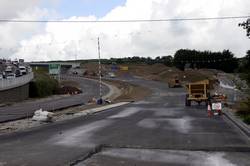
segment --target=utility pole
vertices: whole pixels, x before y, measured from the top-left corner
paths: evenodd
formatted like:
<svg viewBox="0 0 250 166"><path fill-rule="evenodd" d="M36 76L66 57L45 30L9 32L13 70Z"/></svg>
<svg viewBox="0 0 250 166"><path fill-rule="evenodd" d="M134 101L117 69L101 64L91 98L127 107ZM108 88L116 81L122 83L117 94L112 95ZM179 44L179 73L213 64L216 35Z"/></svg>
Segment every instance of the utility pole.
<svg viewBox="0 0 250 166"><path fill-rule="evenodd" d="M78 43L76 41L75 48L75 61L77 64L77 60L78 48L78 44L77 46Z"/></svg>
<svg viewBox="0 0 250 166"><path fill-rule="evenodd" d="M98 49L99 63L99 100L98 104L102 104L102 79L101 64L101 57L100 53L101 55L100 50L100 45L99 36L98 38Z"/></svg>

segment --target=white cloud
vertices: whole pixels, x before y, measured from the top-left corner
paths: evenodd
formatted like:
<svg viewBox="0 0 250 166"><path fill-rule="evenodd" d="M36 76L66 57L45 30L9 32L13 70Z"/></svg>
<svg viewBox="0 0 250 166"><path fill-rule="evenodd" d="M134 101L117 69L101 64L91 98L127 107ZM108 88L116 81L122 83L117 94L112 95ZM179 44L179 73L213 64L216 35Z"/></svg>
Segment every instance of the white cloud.
<svg viewBox="0 0 250 166"><path fill-rule="evenodd" d="M1 19L9 19L17 17L19 14L20 13L29 8L33 8L31 7L38 5L40 0L20 0L22 1L16 0L1 0L0 3L0 13Z"/></svg>
<svg viewBox="0 0 250 166"><path fill-rule="evenodd" d="M243 29L237 26L241 20L219 20L217 21L194 21L172 22L133 23L49 23L45 24L44 32L39 31L39 33L27 39L24 38L21 42L22 47L12 57L24 58L28 60L59 60L73 59L77 56L78 59L88 59L97 58L97 36L100 36L101 48L102 57L106 58L126 56L150 56L154 57L172 54L177 50L181 48L220 51L224 49L229 49L234 52L237 56L243 56L250 45L250 41L245 35ZM235 16L242 15L250 15L249 11L250 1L242 0L172 0L127 0L126 5L114 8L108 14L99 20L143 19L178 18L201 17ZM96 16L83 16L81 17L71 17L66 20L97 20ZM18 33L12 36L12 40L16 40Z"/></svg>
<svg viewBox="0 0 250 166"><path fill-rule="evenodd" d="M42 24L30 23L7 23L1 22L0 25L0 58L16 58L15 54L20 48L20 41L29 39L32 36L44 32L44 25ZM0 19L12 20L34 20L41 19L45 18L49 16L56 16L56 15L55 11L50 11L46 9L43 9L36 7L40 4L40 0L35 0L11 1L3 0L1 1L0 2L0 13L1 17ZM25 55L28 56L30 55Z"/></svg>

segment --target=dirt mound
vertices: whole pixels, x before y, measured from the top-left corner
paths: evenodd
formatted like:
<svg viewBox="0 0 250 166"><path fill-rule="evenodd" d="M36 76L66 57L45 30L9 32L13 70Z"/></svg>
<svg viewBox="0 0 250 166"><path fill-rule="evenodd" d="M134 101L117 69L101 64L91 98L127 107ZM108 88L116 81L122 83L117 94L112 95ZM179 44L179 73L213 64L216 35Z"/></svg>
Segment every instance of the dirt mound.
<svg viewBox="0 0 250 166"><path fill-rule="evenodd" d="M58 94L69 94L73 95L74 94L78 94L82 93L82 91L75 87L69 86L64 86L58 89Z"/></svg>
<svg viewBox="0 0 250 166"><path fill-rule="evenodd" d="M214 69L198 69L200 70L192 69L188 69L184 71L182 71L174 67L170 67L166 66L163 64L155 64L151 65L145 64L121 64L123 65L117 65L118 69L118 70L114 71L113 71L117 77L129 75L138 76L148 80L152 80L166 82L166 83L171 79L178 77L178 79L182 82L192 82L204 80L204 79L215 80L216 78L217 73L222 72ZM82 66L90 73L94 72L98 74L98 70L99 68L98 63L95 63L91 62L93 63L87 63ZM106 65L102 64L102 72L104 75L109 72L110 72L113 65ZM125 71L119 70L119 66L127 66L129 70Z"/></svg>
<svg viewBox="0 0 250 166"><path fill-rule="evenodd" d="M99 72L99 64L95 62L91 62L87 63L83 64L82 63L81 68L83 68L85 71L83 75L86 76L91 76L93 77L98 76ZM104 75L108 73L111 69L111 65L107 65L103 64L101 66L102 74L104 74Z"/></svg>
<svg viewBox="0 0 250 166"><path fill-rule="evenodd" d="M99 64L95 62L90 62L88 63L82 64L81 67L87 70L92 71L98 71L99 67Z"/></svg>

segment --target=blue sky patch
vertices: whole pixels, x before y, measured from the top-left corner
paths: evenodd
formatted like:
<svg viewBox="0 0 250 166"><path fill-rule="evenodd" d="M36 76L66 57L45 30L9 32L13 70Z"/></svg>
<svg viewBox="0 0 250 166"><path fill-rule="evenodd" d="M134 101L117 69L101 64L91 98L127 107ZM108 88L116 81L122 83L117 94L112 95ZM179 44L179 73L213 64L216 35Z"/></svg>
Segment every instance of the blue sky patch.
<svg viewBox="0 0 250 166"><path fill-rule="evenodd" d="M125 4L126 2L126 0L59 0L59 2L55 5L56 4L52 5L52 4L45 1L44 2L43 7L53 9L57 11L63 18L67 18L73 16L85 16L94 15L99 18L105 16L109 11L118 6L121 6Z"/></svg>

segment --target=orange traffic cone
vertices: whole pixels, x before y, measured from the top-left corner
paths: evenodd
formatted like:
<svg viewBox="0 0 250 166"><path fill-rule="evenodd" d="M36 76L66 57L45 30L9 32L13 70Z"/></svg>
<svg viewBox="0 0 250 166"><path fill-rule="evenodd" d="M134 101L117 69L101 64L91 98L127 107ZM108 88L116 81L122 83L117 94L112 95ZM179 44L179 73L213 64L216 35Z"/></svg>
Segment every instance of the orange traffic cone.
<svg viewBox="0 0 250 166"><path fill-rule="evenodd" d="M212 117L212 112L211 107L208 103L207 111L208 113L208 117Z"/></svg>

